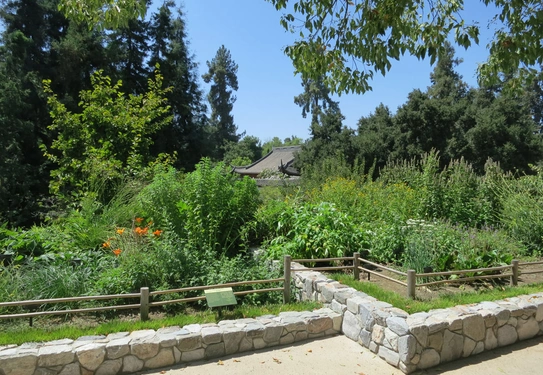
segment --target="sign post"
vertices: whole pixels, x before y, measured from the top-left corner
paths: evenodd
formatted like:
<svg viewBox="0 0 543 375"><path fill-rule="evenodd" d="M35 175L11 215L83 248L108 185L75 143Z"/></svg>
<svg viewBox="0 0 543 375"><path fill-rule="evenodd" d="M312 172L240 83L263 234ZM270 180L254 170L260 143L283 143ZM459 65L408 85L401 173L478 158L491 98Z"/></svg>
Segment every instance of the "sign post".
<svg viewBox="0 0 543 375"><path fill-rule="evenodd" d="M219 307L218 311L219 319L222 315L222 307L232 305L237 305L237 302L235 296L231 287L225 288L218 288L214 289L204 290L205 295L208 306L212 308L215 307Z"/></svg>

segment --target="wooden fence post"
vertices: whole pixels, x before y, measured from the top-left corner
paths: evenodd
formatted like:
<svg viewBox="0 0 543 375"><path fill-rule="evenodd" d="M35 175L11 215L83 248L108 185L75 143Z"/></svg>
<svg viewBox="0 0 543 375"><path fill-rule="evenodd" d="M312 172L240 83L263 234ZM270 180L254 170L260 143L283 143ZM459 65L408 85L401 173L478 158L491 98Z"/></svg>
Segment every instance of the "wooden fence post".
<svg viewBox="0 0 543 375"><path fill-rule="evenodd" d="M144 321L148 320L149 308L149 288L147 287L142 287L140 290L140 320Z"/></svg>
<svg viewBox="0 0 543 375"><path fill-rule="evenodd" d="M355 281L359 281L360 277L359 272L360 272L359 268L360 264L360 253L356 252L352 255L354 256L353 265L353 269L354 279Z"/></svg>
<svg viewBox="0 0 543 375"><path fill-rule="evenodd" d="M518 282L518 271L519 261L515 259L511 261L512 269L512 275L510 278L510 285L513 286L517 286Z"/></svg>
<svg viewBox="0 0 543 375"><path fill-rule="evenodd" d="M289 255L285 255L284 258L284 292L283 290L284 296L284 303L290 303L291 285L291 256Z"/></svg>
<svg viewBox="0 0 543 375"><path fill-rule="evenodd" d="M416 271L414 270L408 270L407 273L407 292L408 298L414 299L415 298L416 290Z"/></svg>

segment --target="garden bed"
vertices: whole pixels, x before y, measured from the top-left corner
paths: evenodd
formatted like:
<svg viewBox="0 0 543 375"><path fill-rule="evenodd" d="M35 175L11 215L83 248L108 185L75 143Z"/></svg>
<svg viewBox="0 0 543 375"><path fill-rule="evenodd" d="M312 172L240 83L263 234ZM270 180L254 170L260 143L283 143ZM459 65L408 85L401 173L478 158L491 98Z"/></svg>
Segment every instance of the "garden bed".
<svg viewBox="0 0 543 375"><path fill-rule="evenodd" d="M509 281L505 279L498 279L496 280L473 282L468 283L464 282L438 285L430 287L418 287L416 293L417 300L430 301L441 296L446 295L465 293L474 293L487 291L497 289L504 290L505 286L509 285ZM376 285L382 288L396 293L402 296L406 296L406 288L403 286L384 278L372 276L367 281L367 274L360 273L360 281L366 281ZM524 274L521 272L518 279L518 286L537 284L543 284L543 273L530 273ZM521 269L525 272L540 271L543 265L527 265ZM387 277L395 277L395 275L385 270L376 270Z"/></svg>

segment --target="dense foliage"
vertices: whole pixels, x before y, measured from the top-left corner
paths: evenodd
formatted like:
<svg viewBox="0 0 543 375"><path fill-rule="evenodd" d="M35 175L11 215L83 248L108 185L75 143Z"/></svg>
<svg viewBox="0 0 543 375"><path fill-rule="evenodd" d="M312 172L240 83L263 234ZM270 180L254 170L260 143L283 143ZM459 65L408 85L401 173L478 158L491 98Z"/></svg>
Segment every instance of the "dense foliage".
<svg viewBox="0 0 543 375"><path fill-rule="evenodd" d="M301 185L258 189L254 180L233 175L229 165L249 164L276 146L301 144L300 138L273 139L263 144L255 137L238 134L232 114L237 86L237 66L224 45L209 63L203 80L210 83L211 118L207 117L197 80L196 66L187 48L183 13L172 11L173 3L168 1L148 20L128 19L112 32L95 31L68 21L57 10L58 0L5 1L0 12L6 26L1 38L0 59L0 259L0 301L134 292L145 286L153 290L245 280L276 278L281 274L279 258L286 253L296 258L346 257L357 251L368 259L405 269L426 270L471 269L507 263L513 258L543 255L543 188L541 123L543 93L540 79L522 88L522 95L512 96L503 91L507 83L470 89L454 70L457 63L451 46L444 42L427 90L414 90L394 115L384 104L359 122L357 131L345 127L339 104L331 99L323 75L302 80L303 92L295 98L304 116L311 115L311 136L296 159L303 175ZM278 300L278 293L243 297L253 303Z"/></svg>
<svg viewBox="0 0 543 375"><path fill-rule="evenodd" d="M540 28L543 6L539 0L508 1L504 0L480 0L484 5L489 7L491 16L486 24L470 20L462 12L467 1L437 0L433 1L419 0L339 0L331 1L309 0L269 0L278 10L285 11L281 20L282 26L299 38L293 45L286 47L285 52L292 60L296 71L302 73L304 79L318 79L326 76L325 84L335 92L352 92L362 93L371 89L369 82L376 72L384 75L391 69L394 61L407 54L423 59L428 56L431 64L446 50L447 41L451 40L458 46L466 48L479 43L479 33L484 26L494 33L489 43L489 59L478 67L480 78L488 84L496 84L505 76L515 76L509 86L515 89L534 78L537 72L533 67L543 63L543 46L541 42L543 32Z"/></svg>
<svg viewBox="0 0 543 375"><path fill-rule="evenodd" d="M314 84L300 96L295 97L295 102L300 103L300 97L310 96L309 102L313 104L311 110L314 115L310 127L312 138L304 144L297 163L304 173L316 168L323 160L341 155L348 165L365 164L366 172L373 168L375 178L388 161L419 159L423 154L438 150L440 157L439 169L446 166L453 160L465 159L479 175L484 174L485 166L489 159L500 164L504 170L519 173L532 173L528 164L535 164L543 160L543 139L541 135L541 80L525 87L519 95L515 96L503 91L503 85L469 87L455 69L460 62L454 55L454 49L446 42L445 48L430 76L432 84L426 90L416 89L409 94L406 102L394 113L382 103L371 114L360 118L356 132L343 125L343 117L337 105L328 101L326 87Z"/></svg>

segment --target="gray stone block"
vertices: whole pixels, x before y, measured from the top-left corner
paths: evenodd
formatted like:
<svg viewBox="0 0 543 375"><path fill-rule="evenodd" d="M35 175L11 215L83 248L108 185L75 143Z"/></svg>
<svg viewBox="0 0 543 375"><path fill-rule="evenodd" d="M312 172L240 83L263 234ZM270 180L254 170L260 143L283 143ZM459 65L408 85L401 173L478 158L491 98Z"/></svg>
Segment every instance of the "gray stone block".
<svg viewBox="0 0 543 375"><path fill-rule="evenodd" d="M53 346L55 345L44 346L39 349L38 354L38 367L45 367L62 366L73 362L75 355L72 351L71 345L67 345L63 344L64 345Z"/></svg>
<svg viewBox="0 0 543 375"><path fill-rule="evenodd" d="M387 327L395 333L400 336L406 335L409 331L409 326L408 326L405 318L394 316L393 316L386 319L386 323Z"/></svg>
<svg viewBox="0 0 543 375"><path fill-rule="evenodd" d="M144 366L144 361L132 355L128 355L123 358L122 361L123 366L122 367L122 372L125 373L129 373L131 374L141 370Z"/></svg>
<svg viewBox="0 0 543 375"><path fill-rule="evenodd" d="M38 358L36 354L12 354L14 355L0 357L0 368L4 373L6 375L33 375L35 371L38 362Z"/></svg>
<svg viewBox="0 0 543 375"><path fill-rule="evenodd" d="M470 315L472 316L467 316L463 318L463 327L462 331L465 336L475 341L480 341L484 339L486 326L483 318L479 315Z"/></svg>
<svg viewBox="0 0 543 375"><path fill-rule="evenodd" d="M509 345L517 341L518 337L517 331L516 331L515 327L512 326L507 324L499 328L498 329L497 334L498 346L504 346Z"/></svg>
<svg viewBox="0 0 543 375"><path fill-rule="evenodd" d="M156 356L145 361L145 368L157 368L169 366L174 365L175 361L173 353L172 348L162 348Z"/></svg>
<svg viewBox="0 0 543 375"><path fill-rule="evenodd" d="M410 363L415 354L417 342L416 338L412 335L409 334L399 337L398 342L398 352L400 361L406 363L406 364Z"/></svg>
<svg viewBox="0 0 543 375"><path fill-rule="evenodd" d="M530 317L529 319L519 319L517 327L516 327L519 340L525 340L533 337L537 335L539 331L539 325L534 317Z"/></svg>
<svg viewBox="0 0 543 375"><path fill-rule="evenodd" d="M384 346L380 346L378 351L378 355L391 365L397 367L399 362L399 353L389 349Z"/></svg>
<svg viewBox="0 0 543 375"><path fill-rule="evenodd" d="M187 335L178 337L177 340L177 348L182 352L186 352L201 348L202 346L202 339L200 335L201 334L193 334L195 333Z"/></svg>
<svg viewBox="0 0 543 375"><path fill-rule="evenodd" d="M222 341L222 333L221 329L217 326L214 326L210 327L206 327L202 328L201 333L203 343L208 345L211 344L218 343Z"/></svg>
<svg viewBox="0 0 543 375"><path fill-rule="evenodd" d="M417 368L420 369L424 369L436 366L440 363L440 356L438 352L434 349L426 349L421 353L419 363L418 361Z"/></svg>
<svg viewBox="0 0 543 375"><path fill-rule="evenodd" d="M132 340L128 337L124 337L113 340L106 344L107 359L115 359L120 358L128 354L130 350L129 343Z"/></svg>
<svg viewBox="0 0 543 375"><path fill-rule="evenodd" d="M91 371L95 371L104 360L106 356L106 345L102 343L87 343L87 345L82 346L76 349L75 353L80 364L85 368Z"/></svg>
<svg viewBox="0 0 543 375"><path fill-rule="evenodd" d="M353 341L357 341L361 330L359 323L354 314L353 315L350 311L346 311L343 319L342 326L342 333Z"/></svg>
<svg viewBox="0 0 543 375"><path fill-rule="evenodd" d="M94 375L109 375L118 374L120 371L123 364L123 360L119 358L120 359L111 360L107 360L102 363L94 373Z"/></svg>
<svg viewBox="0 0 543 375"><path fill-rule="evenodd" d="M186 362L195 361L203 359L205 355L205 351L202 347L198 349L190 351L182 352L181 356L181 360L182 362Z"/></svg>
<svg viewBox="0 0 543 375"><path fill-rule="evenodd" d="M213 358L223 356L225 355L225 347L223 342L219 342L221 343L216 343L208 345L205 349L205 357L208 358Z"/></svg>
<svg viewBox="0 0 543 375"><path fill-rule="evenodd" d="M464 338L462 335L454 333L446 329L443 335L443 344L441 352L441 362L447 362L461 357L464 346Z"/></svg>

